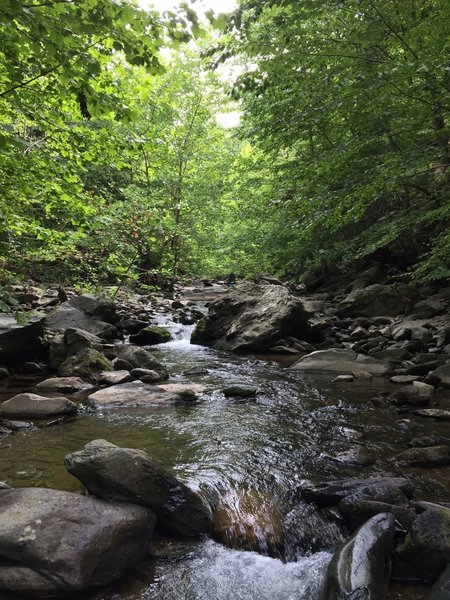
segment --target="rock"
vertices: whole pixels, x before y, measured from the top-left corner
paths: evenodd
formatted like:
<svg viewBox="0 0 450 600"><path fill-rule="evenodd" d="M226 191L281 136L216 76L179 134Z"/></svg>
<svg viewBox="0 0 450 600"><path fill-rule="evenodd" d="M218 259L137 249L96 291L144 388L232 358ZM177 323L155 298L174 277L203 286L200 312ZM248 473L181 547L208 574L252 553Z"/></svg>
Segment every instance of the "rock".
<svg viewBox="0 0 450 600"><path fill-rule="evenodd" d="M105 371L98 373L96 377L98 382L98 383L110 386L113 385L117 385L129 381L130 377L130 372L127 370L118 370L116 371Z"/></svg>
<svg viewBox="0 0 450 600"><path fill-rule="evenodd" d="M257 389L253 387L249 386L241 385L234 385L226 388L222 390L223 394L227 397L235 397L250 398L254 398L257 393Z"/></svg>
<svg viewBox="0 0 450 600"><path fill-rule="evenodd" d="M416 448L412 448L404 451L397 455L395 459L398 464L409 466L416 466L426 468L440 467L450 465L450 446L440 445L441 446L436 446Z"/></svg>
<svg viewBox="0 0 450 600"><path fill-rule="evenodd" d="M71 393L88 390L94 387L91 383L89 383L78 377L52 377L41 382L36 385L36 389L55 390L65 393Z"/></svg>
<svg viewBox="0 0 450 600"><path fill-rule="evenodd" d="M297 489L300 493L302 498L307 502L314 502L319 508L334 505L341 501L345 497L355 494L358 490L365 490L367 494L367 488L373 489L373 494L370 499L387 501L388 496L384 495L380 496L376 490L384 490L379 493L386 494L386 490L392 490L392 488L397 488L403 492L407 497L411 496L413 489L413 485L408 479L400 477L376 477L365 479L351 479L336 480L321 484L308 486L304 484Z"/></svg>
<svg viewBox="0 0 450 600"><path fill-rule="evenodd" d="M22 364L19 369L20 373L29 374L41 374L47 372L47 365L42 363L32 362L34 361L29 361Z"/></svg>
<svg viewBox="0 0 450 600"><path fill-rule="evenodd" d="M430 418L433 418L440 421L450 421L450 411L438 409L430 409L424 409L416 410L412 413L418 416Z"/></svg>
<svg viewBox="0 0 450 600"><path fill-rule="evenodd" d="M352 374L354 378L358 380L370 381L374 378L370 372L364 370L360 370L358 371L354 371Z"/></svg>
<svg viewBox="0 0 450 600"><path fill-rule="evenodd" d="M333 379L332 380L331 382L334 383L341 383L352 382L356 379L355 378L352 373L348 375L339 375Z"/></svg>
<svg viewBox="0 0 450 600"><path fill-rule="evenodd" d="M31 423L23 421L0 419L0 425L12 431L21 431L29 429L35 429L35 426Z"/></svg>
<svg viewBox="0 0 450 600"><path fill-rule="evenodd" d="M63 303L47 315L44 320L44 325L47 330L54 332L63 332L69 328L73 328L83 330L93 334L103 339L111 339L117 336L117 329L109 323L104 322L93 316L84 312L78 308L71 305L70 301Z"/></svg>
<svg viewBox="0 0 450 600"><path fill-rule="evenodd" d="M301 556L308 556L313 553L324 551L330 552L336 550L339 545L344 541L343 531L336 521L336 519L332 520L326 517L323 512L318 510L311 504L300 503L285 516L284 523L284 547L283 556L287 562L297 561Z"/></svg>
<svg viewBox="0 0 450 600"><path fill-rule="evenodd" d="M432 435L424 436L416 437L412 439L408 442L408 446L414 448L423 447L427 447L439 445L441 440L438 436Z"/></svg>
<svg viewBox="0 0 450 600"><path fill-rule="evenodd" d="M363 500L356 502L350 501L350 496L341 501L338 506L340 512L345 520L350 531L353 532L371 518L377 514L386 513L392 514L397 521L406 529L410 528L416 516L412 510L403 506L399 506L380 501L370 500Z"/></svg>
<svg viewBox="0 0 450 600"><path fill-rule="evenodd" d="M302 338L307 330L307 319L309 315L298 298L292 296L285 287L277 285L260 285L247 282L239 285L230 293L210 305L208 315L198 323L192 335L192 343L214 347L220 349L236 352L266 351L273 346L275 342L286 335Z"/></svg>
<svg viewBox="0 0 450 600"><path fill-rule="evenodd" d="M91 348L85 348L85 349L70 357L61 364L58 370L58 375L65 377L78 376L87 378L91 378L100 372L113 370L113 366L110 360L106 358L103 354Z"/></svg>
<svg viewBox="0 0 450 600"><path fill-rule="evenodd" d="M404 348L388 348L384 350L371 353L371 356L379 360L391 362L397 362L401 361L408 360L411 356L410 352Z"/></svg>
<svg viewBox="0 0 450 600"><path fill-rule="evenodd" d="M170 341L172 337L171 333L166 328L159 326L147 326L142 329L136 334L130 336L130 342L134 344L147 345L154 345L164 343Z"/></svg>
<svg viewBox="0 0 450 600"><path fill-rule="evenodd" d="M104 585L119 578L132 566L147 556L149 541L153 533L155 518L152 512L140 506L105 502L72 493L40 488L19 488L0 490L0 554L2 565L0 569L0 588L23 594L44 598Z"/></svg>
<svg viewBox="0 0 450 600"><path fill-rule="evenodd" d="M426 600L448 600L450 597L450 561L442 572L438 579L433 586L432 590Z"/></svg>
<svg viewBox="0 0 450 600"><path fill-rule="evenodd" d="M410 384L419 379L419 376L407 375L395 375L388 380L392 383L399 384Z"/></svg>
<svg viewBox="0 0 450 600"><path fill-rule="evenodd" d="M0 365L0 380L9 377L10 374L8 368L4 365Z"/></svg>
<svg viewBox="0 0 450 600"><path fill-rule="evenodd" d="M147 507L154 511L157 516L158 525L171 534L182 536L190 536L210 532L212 521L211 509L198 494L179 481L149 457L147 453L137 449L121 448L104 440L96 440L87 444L83 450L67 455L64 460L67 470L82 482L91 494L104 499L129 502Z"/></svg>
<svg viewBox="0 0 450 600"><path fill-rule="evenodd" d="M0 361L8 366L19 361L30 360L41 357L45 358L47 351L47 345L43 339L43 330L42 319L34 317L30 319L23 325L18 324L16 320L13 316L0 313Z"/></svg>
<svg viewBox="0 0 450 600"><path fill-rule="evenodd" d="M68 301L69 305L78 309L88 315L91 315L99 319L103 319L108 322L112 322L114 320L114 316L116 312L116 307L114 303L108 300L96 298L94 295L84 294L85 295L75 296Z"/></svg>
<svg viewBox="0 0 450 600"><path fill-rule="evenodd" d="M130 366L130 370L137 368L142 368L157 371L163 379L167 379L168 375L167 371L163 365L149 352L143 348L141 348L136 346L129 345L118 348L118 359L125 362Z"/></svg>
<svg viewBox="0 0 450 600"><path fill-rule="evenodd" d="M434 388L433 387L422 382L415 381L413 384L401 388L390 396L395 404L406 404L412 406L428 406L434 392Z"/></svg>
<svg viewBox="0 0 450 600"><path fill-rule="evenodd" d="M0 413L2 417L7 417L42 418L51 417L56 415L71 414L75 413L77 409L77 405L71 401L64 397L50 398L43 397L32 393L21 393L6 401L0 407Z"/></svg>
<svg viewBox="0 0 450 600"><path fill-rule="evenodd" d="M374 375L384 375L389 371L390 367L389 365L367 356L362 355L348 349L331 349L329 350L322 350L316 351L299 359L290 368L295 370L316 371L337 371L343 373L349 372L350 375L355 371L362 369Z"/></svg>
<svg viewBox="0 0 450 600"><path fill-rule="evenodd" d="M263 493L252 490L230 492L220 499L219 503L214 512L212 533L215 539L230 548L255 551L273 556L278 555L282 547L283 535L283 518L279 508L271 497Z"/></svg>
<svg viewBox="0 0 450 600"><path fill-rule="evenodd" d="M431 583L437 578L450 559L450 509L436 504L426 503L427 509L417 516L403 543L399 545L394 554L394 564L393 575L396 579L405 580L420 581Z"/></svg>
<svg viewBox="0 0 450 600"><path fill-rule="evenodd" d="M390 558L394 541L394 518L391 514L383 513L373 517L367 522L334 554L327 571L324 597L328 600L381 600L386 597L388 589L391 563Z"/></svg>
<svg viewBox="0 0 450 600"><path fill-rule="evenodd" d="M446 388L450 388L450 362L448 362L441 366L430 372L427 379L429 378L431 383L435 383L442 386Z"/></svg>
<svg viewBox="0 0 450 600"><path fill-rule="evenodd" d="M411 304L418 296L417 290L413 286L401 283L386 285L376 284L360 289L352 291L339 305L335 313L341 317L357 317L362 316L369 317L384 316L386 315L395 316L406 313Z"/></svg>
<svg viewBox="0 0 450 600"><path fill-rule="evenodd" d="M421 318L425 319L430 318L448 311L448 305L444 298L437 296L432 296L415 303L410 312Z"/></svg>
<svg viewBox="0 0 450 600"><path fill-rule="evenodd" d="M161 381L162 379L161 375L157 372L153 370L147 369L137 368L132 370L130 374L133 379L138 379L143 382L148 383L152 383Z"/></svg>
<svg viewBox="0 0 450 600"><path fill-rule="evenodd" d="M148 321L132 318L128 318L126 319L122 319L116 323L117 327L126 331L131 334L136 334L141 330L148 325Z"/></svg>
<svg viewBox="0 0 450 600"><path fill-rule="evenodd" d="M407 318L398 323L394 324L390 330L395 341L408 340L414 340L422 342L422 344L428 344L432 338L432 334L429 328L430 326L426 320L421 319Z"/></svg>
<svg viewBox="0 0 450 600"><path fill-rule="evenodd" d="M374 458L368 451L363 448L357 447L344 452L338 453L330 458L335 461L349 467L359 467L371 465L375 462Z"/></svg>
<svg viewBox="0 0 450 600"><path fill-rule="evenodd" d="M169 393L156 386L138 381L130 382L112 386L98 391L90 395L87 400L88 404L97 410L128 408L132 407L141 408L145 408L159 406L167 406L185 403L185 399L182 395Z"/></svg>

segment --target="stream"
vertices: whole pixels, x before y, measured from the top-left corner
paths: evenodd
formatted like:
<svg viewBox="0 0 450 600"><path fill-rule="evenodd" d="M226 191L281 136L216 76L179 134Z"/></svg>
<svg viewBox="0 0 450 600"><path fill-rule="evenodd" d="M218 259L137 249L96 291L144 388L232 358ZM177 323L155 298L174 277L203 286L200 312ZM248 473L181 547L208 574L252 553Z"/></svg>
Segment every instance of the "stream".
<svg viewBox="0 0 450 600"><path fill-rule="evenodd" d="M168 385L177 390L184 387L197 391L199 402L183 406L138 410L111 410L98 413L82 412L72 421L59 426L19 432L0 440L0 477L12 486L42 486L71 491L81 490L81 484L65 471L63 457L95 438L103 438L118 445L143 449L187 484L212 499L225 496L234 500L239 513L240 500L245 497L245 511L265 510L272 505L288 511L296 487L304 481L319 482L333 478L401 472L392 460L412 437L429 433L430 424L410 415L399 415L388 409L376 407L368 400L394 387L383 379L343 386L330 383L330 375L305 375L267 357L240 357L189 344L191 328L168 322L177 340L151 348L152 352L168 369L171 375ZM152 548L152 558L140 565L122 582L82 597L98 600L318 600L325 573L331 554L325 551L309 555L294 554L295 562L286 562L263 554L230 549L210 539L187 541L157 539ZM410 468L406 471L414 476L420 498L446 501L449 496L450 468L421 470ZM232 384L252 385L258 389L256 401L239 401L224 396L221 389ZM375 462L364 466L353 464L351 456L362 448ZM14 388L2 389L2 400L22 391L27 382L17 380ZM390 598L423 598L420 592L403 590L398 596L394 585ZM450 438L450 423L437 423L432 425L437 434Z"/></svg>

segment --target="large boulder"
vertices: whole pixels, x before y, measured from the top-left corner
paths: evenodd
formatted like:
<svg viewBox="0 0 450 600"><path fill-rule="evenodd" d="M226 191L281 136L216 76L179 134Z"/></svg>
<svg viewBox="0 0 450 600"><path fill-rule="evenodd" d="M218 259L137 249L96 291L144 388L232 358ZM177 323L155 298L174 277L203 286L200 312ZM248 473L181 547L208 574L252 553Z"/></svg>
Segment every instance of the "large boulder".
<svg viewBox="0 0 450 600"><path fill-rule="evenodd" d="M383 600L387 594L389 582L391 562L391 553L393 549L394 537L394 518L392 514L383 513L373 517L360 528L355 533L333 556L327 572L324 599L329 600Z"/></svg>
<svg viewBox="0 0 450 600"><path fill-rule="evenodd" d="M432 582L437 578L445 566L450 560L450 509L440 505L421 502L421 507L425 509L415 520L403 543L396 550L394 556L394 567L393 574L395 578L406 580Z"/></svg>
<svg viewBox="0 0 450 600"><path fill-rule="evenodd" d="M396 316L407 313L409 308L418 297L418 292L412 285L401 283L387 285L377 284L371 285L362 289L357 289L353 291L340 303L336 312L340 317L357 317L361 316L370 317L382 316L387 315L392 316Z"/></svg>
<svg viewBox="0 0 450 600"><path fill-rule="evenodd" d="M295 370L314 371L328 371L344 373L354 373L362 370L366 371L372 375L384 375L390 371L391 367L388 363L380 361L365 355L359 354L349 349L332 349L328 350L321 350L313 352L301 358L293 364L290 368Z"/></svg>
<svg viewBox="0 0 450 600"><path fill-rule="evenodd" d="M106 584L121 577L128 568L148 555L148 545L154 529L155 518L152 512L141 506L104 502L73 493L40 488L21 488L0 490L0 588L23 594L45 598L82 590Z"/></svg>
<svg viewBox="0 0 450 600"><path fill-rule="evenodd" d="M31 393L21 393L6 401L0 406L0 413L2 417L39 418L45 418L60 415L66 415L75 413L77 409L77 405L71 401L64 397L48 398Z"/></svg>
<svg viewBox="0 0 450 600"><path fill-rule="evenodd" d="M104 440L96 440L87 444L83 450L65 456L65 464L68 471L82 482L90 493L100 498L138 504L151 509L156 513L159 526L169 533L180 536L190 536L210 532L212 520L211 509L198 494L179 481L172 475L151 459L149 455L141 450L119 447Z"/></svg>
<svg viewBox="0 0 450 600"><path fill-rule="evenodd" d="M192 343L240 353L255 351L257 352L269 350L275 342L286 335L302 338L307 330L307 321L309 314L299 299L291 295L285 287L277 285L259 285L249 282L245 282L221 299L211 304L208 315L198 323L192 335Z"/></svg>
<svg viewBox="0 0 450 600"><path fill-rule="evenodd" d="M113 366L111 362L104 354L91 348L86 348L82 350L66 359L58 368L58 374L63 377L68 377L77 376L87 378L91 378L100 372L113 370Z"/></svg>
<svg viewBox="0 0 450 600"><path fill-rule="evenodd" d="M102 320L91 313L85 313L82 309L72 305L72 301L68 301L63 303L47 315L44 320L45 329L51 332L63 332L69 328L81 329L97 336L103 339L111 339L117 336L117 330L115 326Z"/></svg>
<svg viewBox="0 0 450 600"><path fill-rule="evenodd" d="M145 345L153 345L167 342L171 340L172 336L169 330L163 327L159 326L152 325L148 325L135 334L130 336L130 341L132 344Z"/></svg>
<svg viewBox="0 0 450 600"><path fill-rule="evenodd" d="M450 361L448 361L443 365L430 372L426 380L433 384L440 385L446 388L450 388Z"/></svg>
<svg viewBox="0 0 450 600"><path fill-rule="evenodd" d="M450 597L450 561L442 572L438 579L433 586L429 596L428 596L427 600L448 600Z"/></svg>
<svg viewBox="0 0 450 600"><path fill-rule="evenodd" d="M9 365L16 362L45 356L47 347L43 340L43 332L42 319L36 318L29 319L25 324L18 324L16 320L12 315L0 313L0 362Z"/></svg>

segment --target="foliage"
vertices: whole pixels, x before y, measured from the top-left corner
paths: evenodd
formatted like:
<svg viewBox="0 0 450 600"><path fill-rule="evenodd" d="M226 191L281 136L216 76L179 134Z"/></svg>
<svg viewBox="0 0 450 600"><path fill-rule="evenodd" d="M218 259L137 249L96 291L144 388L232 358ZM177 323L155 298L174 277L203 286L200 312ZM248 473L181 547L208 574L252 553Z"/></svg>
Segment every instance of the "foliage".
<svg viewBox="0 0 450 600"><path fill-rule="evenodd" d="M218 61L235 54L246 67L236 84L234 94L242 100L244 112L244 135L252 140L277 167L271 202L261 204L261 217L266 219L272 232L271 253L274 265L300 274L306 267L323 262L345 263L373 256L407 269L419 260L414 273L422 278L434 278L448 273L448 236L441 233L448 227L449 205L449 104L450 76L448 24L450 20L450 5L442 0L433 0L426 3L383 0L323 1L243 1L230 23Z"/></svg>

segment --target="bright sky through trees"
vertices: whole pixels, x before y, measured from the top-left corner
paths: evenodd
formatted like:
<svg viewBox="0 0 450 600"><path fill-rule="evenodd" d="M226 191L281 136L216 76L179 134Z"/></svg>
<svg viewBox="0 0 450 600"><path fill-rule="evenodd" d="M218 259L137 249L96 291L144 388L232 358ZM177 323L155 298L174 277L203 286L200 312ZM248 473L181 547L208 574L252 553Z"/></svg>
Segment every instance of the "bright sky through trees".
<svg viewBox="0 0 450 600"><path fill-rule="evenodd" d="M202 10L203 11L212 10L217 13L225 13L233 11L236 6L236 0L194 0L192 3L194 8L198 11ZM143 8L151 6L158 10L168 10L175 9L179 4L179 0L139 0L139 3Z"/></svg>

